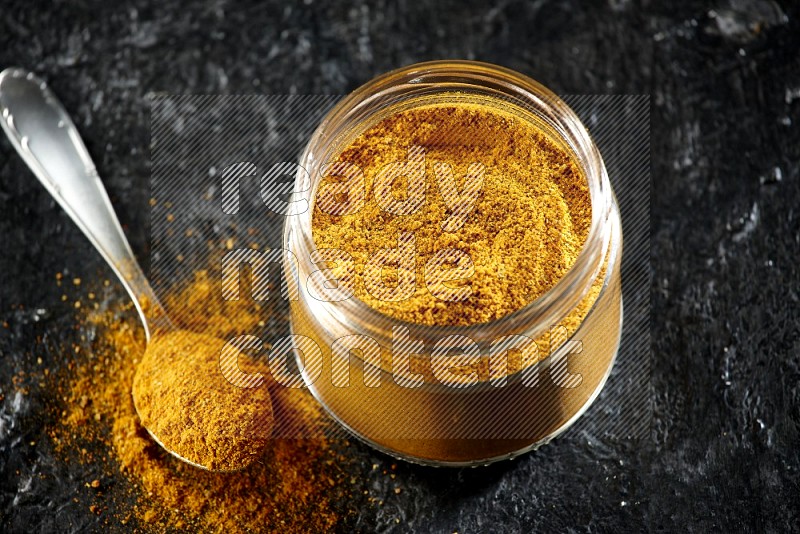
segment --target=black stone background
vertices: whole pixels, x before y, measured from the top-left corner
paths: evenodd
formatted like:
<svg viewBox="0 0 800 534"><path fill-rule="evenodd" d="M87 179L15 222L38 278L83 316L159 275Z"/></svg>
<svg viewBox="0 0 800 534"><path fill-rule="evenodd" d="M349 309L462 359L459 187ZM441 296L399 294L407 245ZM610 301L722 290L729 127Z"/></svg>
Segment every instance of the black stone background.
<svg viewBox="0 0 800 534"><path fill-rule="evenodd" d="M797 3L745 0L709 2L501 2L492 6L479 2L317 3L207 3L188 6L169 0L152 5L123 6L115 2L11 2L0 8L0 65L30 68L45 77L73 116L96 163L138 258L148 264L149 93L346 93L377 74L416 61L444 58L480 59L511 67L542 81L558 93L649 93L652 104L651 262L653 423L651 439L637 441L581 436L557 442L514 461L480 469L434 470L398 463L394 481L381 473L394 461L363 446L351 446L365 485L385 505L364 507L348 531L470 532L691 530L696 531L797 531L800 524L800 325L800 7ZM83 482L96 477L92 467L57 463L43 434L45 394L32 382L29 396L15 395L11 377L38 364L56 366L69 358L54 347L81 338L70 302L63 303L53 273L89 280L112 277L100 258L3 139L0 143L0 384L0 531L100 531L103 519L72 499L89 496ZM126 298L121 286L113 283L110 297Z"/></svg>

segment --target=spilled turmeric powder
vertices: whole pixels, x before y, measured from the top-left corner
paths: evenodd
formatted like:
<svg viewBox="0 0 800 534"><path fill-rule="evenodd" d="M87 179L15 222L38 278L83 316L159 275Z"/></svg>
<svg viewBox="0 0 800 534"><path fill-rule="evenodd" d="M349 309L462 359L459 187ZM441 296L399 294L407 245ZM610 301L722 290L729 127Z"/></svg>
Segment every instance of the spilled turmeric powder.
<svg viewBox="0 0 800 534"><path fill-rule="evenodd" d="M103 302L79 312L82 329L91 340L91 351L80 351L65 375L54 377L59 395L59 418L49 433L61 458L99 466L105 477L90 510L100 516L107 530L129 530L151 532L251 532L279 530L287 533L329 531L347 521L362 492L353 487L357 481L347 469L351 460L344 454L347 442L333 434L320 431L331 423L320 406L306 390L268 386L275 411L273 437L250 466L236 473L217 473L200 470L168 454L151 439L135 411L131 393L136 368L144 352L143 332L137 324L132 303ZM253 332L273 313L252 300L228 301L220 300L213 275L199 270L189 284L169 291L162 301L178 326L224 339L240 329ZM244 368L264 370L260 363L242 358Z"/></svg>

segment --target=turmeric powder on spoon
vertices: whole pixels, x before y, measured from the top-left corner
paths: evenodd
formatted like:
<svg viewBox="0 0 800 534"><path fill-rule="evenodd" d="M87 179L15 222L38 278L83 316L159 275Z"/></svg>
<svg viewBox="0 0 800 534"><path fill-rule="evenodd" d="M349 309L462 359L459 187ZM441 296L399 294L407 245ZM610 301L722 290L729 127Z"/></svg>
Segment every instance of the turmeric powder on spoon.
<svg viewBox="0 0 800 534"><path fill-rule="evenodd" d="M273 425L273 415L270 395L266 387L241 388L227 381L220 369L220 353L226 341L213 336L181 330L152 337L136 371L132 388L134 403L143 425L164 448L195 465L213 471L235 471L246 467L262 455L269 442Z"/></svg>

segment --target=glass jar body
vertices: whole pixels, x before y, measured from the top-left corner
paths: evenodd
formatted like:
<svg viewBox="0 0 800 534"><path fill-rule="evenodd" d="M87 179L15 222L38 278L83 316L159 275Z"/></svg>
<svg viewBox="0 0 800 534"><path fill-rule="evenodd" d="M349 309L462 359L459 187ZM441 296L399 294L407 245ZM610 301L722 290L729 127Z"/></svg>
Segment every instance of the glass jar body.
<svg viewBox="0 0 800 534"><path fill-rule="evenodd" d="M464 327L436 327L389 320L360 301L323 302L303 291L291 305L292 333L313 340L322 354L322 373L312 378L305 374L307 388L337 421L368 444L405 460L434 465L477 465L511 457L543 444L570 426L595 399L610 373L619 345L622 316L620 273L622 238L618 208L599 153L575 114L552 93L533 81L499 67L471 62L436 62L408 67L380 77L354 92L332 110L314 134L300 162L305 176L299 177L297 191L304 191L310 207L306 212L287 216L284 234L286 272L303 284L319 267L309 260L315 249L311 232L314 196L321 177L321 168L347 142L373 122L398 110L433 101L499 99L519 109L572 152L587 176L592 204L592 226L583 251L570 271L546 294L519 311L495 321ZM432 349L443 339L455 336L474 342L490 366L510 336L540 341L549 336L549 353L517 371L459 384L443 383L430 371L398 365L398 351L412 343L417 361L430 362ZM336 350L337 344L353 335L373 340L381 359L369 361L362 350ZM558 338L554 330L569 317L579 319ZM298 364L304 368L303 355L298 352Z"/></svg>

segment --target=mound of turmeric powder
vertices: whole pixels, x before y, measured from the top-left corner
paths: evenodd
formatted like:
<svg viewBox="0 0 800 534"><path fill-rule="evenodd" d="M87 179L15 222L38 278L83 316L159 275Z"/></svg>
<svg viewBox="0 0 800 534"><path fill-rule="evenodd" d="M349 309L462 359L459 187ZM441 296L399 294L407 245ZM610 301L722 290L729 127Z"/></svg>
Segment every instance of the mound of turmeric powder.
<svg viewBox="0 0 800 534"><path fill-rule="evenodd" d="M273 423L272 404L266 385L252 388L237 387L227 381L220 371L219 354L226 341L206 334L178 330L154 336L150 341L135 374L132 389L133 399L142 424L167 450L192 463L212 471L237 471L261 458L270 440Z"/></svg>

